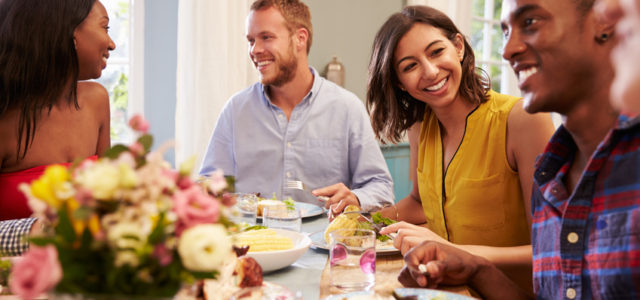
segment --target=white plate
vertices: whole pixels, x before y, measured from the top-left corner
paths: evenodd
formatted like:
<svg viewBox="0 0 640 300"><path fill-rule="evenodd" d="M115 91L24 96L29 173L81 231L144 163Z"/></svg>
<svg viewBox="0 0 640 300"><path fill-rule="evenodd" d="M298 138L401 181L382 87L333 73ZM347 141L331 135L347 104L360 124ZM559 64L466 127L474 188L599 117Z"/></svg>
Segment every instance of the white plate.
<svg viewBox="0 0 640 300"><path fill-rule="evenodd" d="M458 294L433 289L413 288L397 288L395 290L396 294L403 297L412 296L417 296L418 300L444 299L449 300L473 300L474 298ZM353 292L337 295L332 295L323 299L326 300L359 299L395 299L392 295L387 296L373 295L373 292L361 292Z"/></svg>
<svg viewBox="0 0 640 300"><path fill-rule="evenodd" d="M288 266L292 264L302 256L307 251L310 246L311 242L310 238L305 234L288 230L278 229L273 229L279 234L291 238L294 246L292 249L272 251L251 252L247 252L246 256L254 258L262 267L263 272L268 272L280 269Z"/></svg>
<svg viewBox="0 0 640 300"><path fill-rule="evenodd" d="M295 206L300 209L302 218L308 218L318 216L325 213L326 209L323 207L315 205L310 203L300 202L294 202ZM262 220L262 216L257 216L257 220Z"/></svg>
<svg viewBox="0 0 640 300"><path fill-rule="evenodd" d="M329 250L329 245L325 242L324 237L324 231L320 231L309 234L311 241L311 247L318 249ZM376 255L385 255L396 254L400 253L398 249L395 248L390 240L381 245L379 241L376 241Z"/></svg>

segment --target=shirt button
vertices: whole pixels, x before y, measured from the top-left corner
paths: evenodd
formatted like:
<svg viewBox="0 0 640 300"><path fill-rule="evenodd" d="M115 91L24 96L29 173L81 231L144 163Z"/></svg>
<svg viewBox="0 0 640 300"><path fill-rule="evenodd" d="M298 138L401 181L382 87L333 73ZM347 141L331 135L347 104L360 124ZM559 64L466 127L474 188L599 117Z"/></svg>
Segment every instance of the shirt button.
<svg viewBox="0 0 640 300"><path fill-rule="evenodd" d="M574 244L575 243L579 240L579 237L577 233L573 232L572 232L568 234L567 239L570 243Z"/></svg>
<svg viewBox="0 0 640 300"><path fill-rule="evenodd" d="M288 177L292 177L291 176L290 172L286 172L286 176Z"/></svg>
<svg viewBox="0 0 640 300"><path fill-rule="evenodd" d="M566 297L570 299L575 299L576 297L576 290L572 288L568 288L566 291Z"/></svg>
<svg viewBox="0 0 640 300"><path fill-rule="evenodd" d="M284 116L282 114L279 114L278 116L281 120Z"/></svg>
<svg viewBox="0 0 640 300"><path fill-rule="evenodd" d="M287 144L287 147L291 148L289 147L291 147L291 143L289 141Z"/></svg>
<svg viewBox="0 0 640 300"><path fill-rule="evenodd" d="M555 188L553 188L552 191L553 194L557 194L558 192L559 191Z"/></svg>

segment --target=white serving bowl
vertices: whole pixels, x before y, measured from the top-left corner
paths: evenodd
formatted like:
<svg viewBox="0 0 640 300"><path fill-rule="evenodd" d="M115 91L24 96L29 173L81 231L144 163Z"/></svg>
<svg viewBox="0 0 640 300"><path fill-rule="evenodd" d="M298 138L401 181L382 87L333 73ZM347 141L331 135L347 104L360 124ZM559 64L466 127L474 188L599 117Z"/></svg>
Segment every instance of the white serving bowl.
<svg viewBox="0 0 640 300"><path fill-rule="evenodd" d="M288 230L278 229L273 229L279 234L291 238L294 246L293 248L285 250L270 251L252 252L248 252L246 256L254 258L259 263L262 268L263 272L268 272L280 269L289 266L299 259L309 248L312 240L305 234Z"/></svg>

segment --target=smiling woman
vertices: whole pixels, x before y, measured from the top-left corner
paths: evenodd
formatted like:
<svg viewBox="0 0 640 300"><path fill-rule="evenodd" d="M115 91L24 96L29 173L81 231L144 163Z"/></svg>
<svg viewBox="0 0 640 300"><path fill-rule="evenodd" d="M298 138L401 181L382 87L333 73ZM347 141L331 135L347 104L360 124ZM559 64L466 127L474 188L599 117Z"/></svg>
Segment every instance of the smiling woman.
<svg viewBox="0 0 640 300"><path fill-rule="evenodd" d="M109 18L103 5L95 0L7 0L0 3L0 65L4 66L0 72L0 127L0 138L3 142L0 146L0 220L28 217L31 213L25 198L17 188L20 183L28 183L41 175L48 164L70 164L75 160L100 155L109 147L109 107L108 96L104 87L96 83L82 81L100 77L110 52L116 48L108 33Z"/></svg>
<svg viewBox="0 0 640 300"><path fill-rule="evenodd" d="M411 156L410 171L414 175L413 190L393 208L382 209L383 216L407 221L391 225L382 230L382 234L397 232L394 244L404 253L424 240L434 240L447 243L488 258L521 279L524 288L531 291L530 225L529 201L535 156L542 151L553 130L553 126L548 115L529 115L525 113L518 98L490 91L488 78L482 77L476 68L473 50L453 22L440 11L424 6L409 6L389 18L379 31L375 39L369 70L367 105L371 112L373 127L379 137L394 143L407 131L409 139ZM503 261L504 255L516 258L511 261ZM415 226L426 222L428 228Z"/></svg>

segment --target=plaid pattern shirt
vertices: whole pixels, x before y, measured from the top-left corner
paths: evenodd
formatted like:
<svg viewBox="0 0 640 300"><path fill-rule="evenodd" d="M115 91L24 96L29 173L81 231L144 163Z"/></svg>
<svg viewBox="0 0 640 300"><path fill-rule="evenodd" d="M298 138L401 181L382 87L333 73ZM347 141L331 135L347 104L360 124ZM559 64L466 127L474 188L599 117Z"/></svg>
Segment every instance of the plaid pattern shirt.
<svg viewBox="0 0 640 300"><path fill-rule="evenodd" d="M20 219L0 221L0 256L16 256L20 255L28 249L29 245L28 241L26 239L36 218L26 218Z"/></svg>
<svg viewBox="0 0 640 300"><path fill-rule="evenodd" d="M564 181L576 151L576 146L569 132L563 126L557 130L536 165L532 201L533 226L532 230L534 291L539 299L640 299L640 120L621 116L615 129L611 130L595 151L572 195L567 192Z"/></svg>

